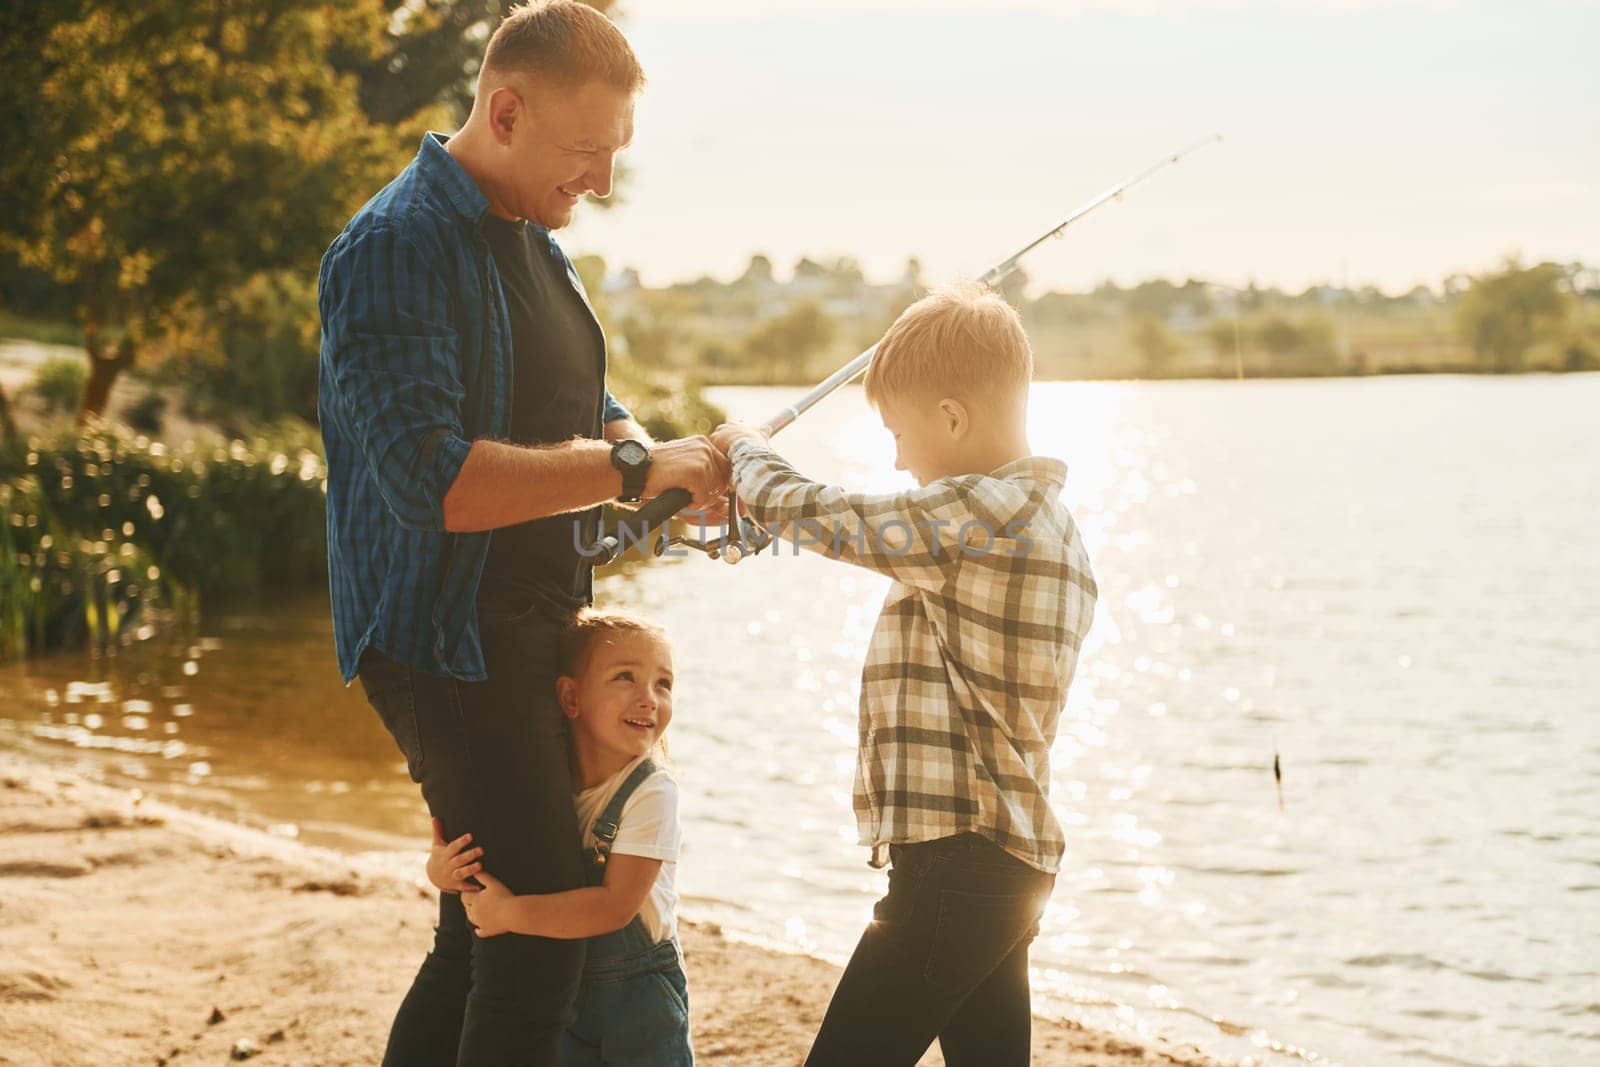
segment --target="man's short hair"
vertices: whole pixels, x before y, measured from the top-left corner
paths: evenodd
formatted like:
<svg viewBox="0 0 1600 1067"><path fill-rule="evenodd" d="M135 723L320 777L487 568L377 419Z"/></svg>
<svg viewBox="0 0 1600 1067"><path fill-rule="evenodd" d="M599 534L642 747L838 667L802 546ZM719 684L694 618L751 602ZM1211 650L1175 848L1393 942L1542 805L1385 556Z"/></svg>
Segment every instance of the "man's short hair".
<svg viewBox="0 0 1600 1067"><path fill-rule="evenodd" d="M639 61L622 33L603 13L577 0L534 0L514 7L490 37L482 68L484 74L525 73L569 84L581 84L595 79L631 94L642 89L645 79Z"/></svg>
<svg viewBox="0 0 1600 1067"><path fill-rule="evenodd" d="M1007 408L1025 399L1033 371L1033 355L1019 315L998 293L974 282L965 282L938 289L909 306L893 323L878 346L865 378L866 398L876 407L886 399L905 398L932 402L948 397L990 408Z"/></svg>

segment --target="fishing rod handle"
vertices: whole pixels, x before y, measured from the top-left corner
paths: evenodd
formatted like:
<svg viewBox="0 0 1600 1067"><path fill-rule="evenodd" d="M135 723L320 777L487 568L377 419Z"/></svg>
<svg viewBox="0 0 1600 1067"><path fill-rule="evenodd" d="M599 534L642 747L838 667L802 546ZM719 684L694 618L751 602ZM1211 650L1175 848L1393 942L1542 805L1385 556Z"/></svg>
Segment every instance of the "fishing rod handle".
<svg viewBox="0 0 1600 1067"><path fill-rule="evenodd" d="M629 519L629 525L644 531L654 527L663 527L669 520L693 501L693 494L686 488L674 488L665 491L635 511Z"/></svg>
<svg viewBox="0 0 1600 1067"><path fill-rule="evenodd" d="M622 520L615 531L598 539L590 548L589 554L597 566L613 563L625 549L625 541L630 540L634 543L643 543L651 529L664 529L671 518L693 501L693 495L688 489L674 488L665 491Z"/></svg>

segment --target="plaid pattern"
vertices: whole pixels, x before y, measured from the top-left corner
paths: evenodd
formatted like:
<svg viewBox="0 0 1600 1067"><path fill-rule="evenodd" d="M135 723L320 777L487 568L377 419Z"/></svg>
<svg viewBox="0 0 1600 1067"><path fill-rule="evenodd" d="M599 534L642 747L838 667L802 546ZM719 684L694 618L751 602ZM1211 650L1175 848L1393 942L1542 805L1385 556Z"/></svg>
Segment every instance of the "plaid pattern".
<svg viewBox="0 0 1600 1067"><path fill-rule="evenodd" d="M443 501L475 439L503 439L509 434L512 357L509 313L482 225L489 202L445 149L442 135L429 133L412 163L358 212L323 256L319 283L321 323L319 414L328 465L327 518L330 589L339 666L346 683L353 679L362 653L369 644L412 668L474 682L487 677L474 609L490 533L446 533L443 526ZM588 304L577 273L547 230L536 228L567 267L570 282ZM631 417L607 392L603 422Z"/></svg>
<svg viewBox="0 0 1600 1067"><path fill-rule="evenodd" d="M919 490L880 495L853 493L804 479L770 448L743 440L731 450L736 487L749 513L778 537L893 578L865 660L859 708L859 746L854 801L861 843L874 847L874 865L880 865L882 848L976 831L1038 870L1055 873L1064 854L1064 834L1049 804L1049 754L1083 640L1090 626L1097 590L1076 524L1059 499L1067 468L1057 460L1028 456L985 474L940 479Z"/></svg>

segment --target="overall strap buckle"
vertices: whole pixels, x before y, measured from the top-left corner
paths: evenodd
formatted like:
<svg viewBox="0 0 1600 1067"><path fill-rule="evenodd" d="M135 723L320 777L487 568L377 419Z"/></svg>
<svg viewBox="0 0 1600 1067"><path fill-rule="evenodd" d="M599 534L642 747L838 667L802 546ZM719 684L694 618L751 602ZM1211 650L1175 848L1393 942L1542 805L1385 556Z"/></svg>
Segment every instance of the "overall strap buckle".
<svg viewBox="0 0 1600 1067"><path fill-rule="evenodd" d="M604 865L607 861L611 846L620 828L618 822L602 819L596 821L592 829L596 839L593 851L594 855L594 860L597 864Z"/></svg>
<svg viewBox="0 0 1600 1067"><path fill-rule="evenodd" d="M593 852L593 859L596 864L602 866L607 862L612 845L620 829L621 813L627 802L640 785L657 771L657 767L651 759L645 758L637 766L612 797L606 807L597 818L592 828L596 841Z"/></svg>

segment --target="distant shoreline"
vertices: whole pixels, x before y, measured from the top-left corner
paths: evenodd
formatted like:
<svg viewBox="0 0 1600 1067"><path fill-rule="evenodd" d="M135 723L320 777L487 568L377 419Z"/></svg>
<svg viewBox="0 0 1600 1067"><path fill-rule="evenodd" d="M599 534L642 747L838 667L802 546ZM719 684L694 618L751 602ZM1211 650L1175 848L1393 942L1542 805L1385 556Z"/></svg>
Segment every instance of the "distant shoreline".
<svg viewBox="0 0 1600 1067"><path fill-rule="evenodd" d="M1033 384L1090 382L1103 383L1221 382L1350 380L1389 379L1409 377L1447 377L1497 379L1509 379L1539 377L1566 377L1600 373L1596 369L1564 370L1537 368L1502 373L1463 368L1401 368L1359 373L1306 374L1302 373L1247 373L1242 378L1231 374L1150 376L1134 377L1112 375L1067 377L1036 377ZM700 384L707 389L767 388L804 389L817 384L810 381L707 381ZM859 383L852 383L852 387L859 387Z"/></svg>
<svg viewBox="0 0 1600 1067"><path fill-rule="evenodd" d="M1221 369L1209 374L1191 373L1128 375L1112 373L1091 373L1069 376L1041 376L1035 381L1066 382L1081 381L1120 382L1302 380L1356 379L1437 376L1504 378L1535 376L1558 376L1600 372L1593 368L1564 369L1548 367L1535 367L1503 372L1488 371L1476 366L1460 364L1439 366L1417 365L1386 365L1363 372L1343 370L1315 373L1286 369L1280 371L1251 368L1241 377L1234 372ZM0 337L0 386L14 394L28 385L38 367L51 358L87 357L82 348L58 343L37 341L24 337ZM701 388L807 388L817 383L813 379L735 378L729 379L698 378Z"/></svg>

